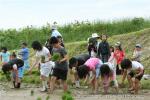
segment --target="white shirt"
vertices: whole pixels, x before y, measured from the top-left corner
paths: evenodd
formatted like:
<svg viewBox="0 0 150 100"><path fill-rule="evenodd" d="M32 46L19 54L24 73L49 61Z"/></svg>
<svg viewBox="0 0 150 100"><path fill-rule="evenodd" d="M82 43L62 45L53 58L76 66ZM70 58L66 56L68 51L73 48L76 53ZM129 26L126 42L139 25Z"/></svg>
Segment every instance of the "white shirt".
<svg viewBox="0 0 150 100"><path fill-rule="evenodd" d="M49 51L46 47L43 47L41 51L37 51L36 53L36 57L46 56L45 57L45 61L49 61L49 56L48 56L50 52Z"/></svg>
<svg viewBox="0 0 150 100"><path fill-rule="evenodd" d="M62 35L58 32L60 31L54 30L53 29L51 36L52 37L56 37L61 36L62 38Z"/></svg>
<svg viewBox="0 0 150 100"><path fill-rule="evenodd" d="M136 61L132 61L132 70L135 70L140 69L138 68L144 69L144 66L140 63Z"/></svg>
<svg viewBox="0 0 150 100"><path fill-rule="evenodd" d="M113 63L107 62L103 64L107 64L112 72L114 70L114 66L111 64Z"/></svg>
<svg viewBox="0 0 150 100"><path fill-rule="evenodd" d="M13 66L14 71L15 70L17 70L17 65L15 63Z"/></svg>

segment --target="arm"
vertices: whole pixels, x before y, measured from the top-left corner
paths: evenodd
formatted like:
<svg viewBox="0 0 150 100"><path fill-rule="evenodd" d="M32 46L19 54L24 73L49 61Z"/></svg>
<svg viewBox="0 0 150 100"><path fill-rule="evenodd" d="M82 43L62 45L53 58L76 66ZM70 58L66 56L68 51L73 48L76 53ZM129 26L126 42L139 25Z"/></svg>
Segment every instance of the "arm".
<svg viewBox="0 0 150 100"><path fill-rule="evenodd" d="M107 48L109 57L111 55L110 51L110 47L108 41L107 44Z"/></svg>
<svg viewBox="0 0 150 100"><path fill-rule="evenodd" d="M2 61L2 56L0 54L0 61Z"/></svg>
<svg viewBox="0 0 150 100"><path fill-rule="evenodd" d="M63 59L60 60L60 63L68 60L68 55L65 55Z"/></svg>
<svg viewBox="0 0 150 100"><path fill-rule="evenodd" d="M93 82L96 77L96 70L94 68L92 71L93 76L92 74L92 77L91 77L89 82L92 83L93 83Z"/></svg>
<svg viewBox="0 0 150 100"><path fill-rule="evenodd" d="M127 70L125 68L123 71L122 80L122 84L123 84L125 79L127 75Z"/></svg>
<svg viewBox="0 0 150 100"><path fill-rule="evenodd" d="M143 74L143 69L139 68L139 70L138 68L139 73L135 75L138 76L142 74Z"/></svg>
<svg viewBox="0 0 150 100"><path fill-rule="evenodd" d="M40 61L40 60L37 56L36 58L32 66L31 66L29 71L33 71L32 70Z"/></svg>
<svg viewBox="0 0 150 100"><path fill-rule="evenodd" d="M101 48L101 43L99 43L98 49L97 53L99 58L100 58Z"/></svg>
<svg viewBox="0 0 150 100"><path fill-rule="evenodd" d="M111 62L112 61L114 57L114 53L112 52L110 57L108 61L109 62Z"/></svg>

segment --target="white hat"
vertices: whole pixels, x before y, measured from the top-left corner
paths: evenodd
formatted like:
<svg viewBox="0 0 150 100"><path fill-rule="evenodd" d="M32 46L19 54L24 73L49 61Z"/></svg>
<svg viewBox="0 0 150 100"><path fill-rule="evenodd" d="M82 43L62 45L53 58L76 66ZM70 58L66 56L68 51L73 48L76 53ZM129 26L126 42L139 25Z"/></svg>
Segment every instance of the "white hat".
<svg viewBox="0 0 150 100"><path fill-rule="evenodd" d="M116 46L120 46L121 44L122 43L118 42L114 45Z"/></svg>
<svg viewBox="0 0 150 100"><path fill-rule="evenodd" d="M137 47L141 48L141 45L140 44L136 44L136 48Z"/></svg>
<svg viewBox="0 0 150 100"><path fill-rule="evenodd" d="M92 33L92 38L98 38L99 37L97 33Z"/></svg>

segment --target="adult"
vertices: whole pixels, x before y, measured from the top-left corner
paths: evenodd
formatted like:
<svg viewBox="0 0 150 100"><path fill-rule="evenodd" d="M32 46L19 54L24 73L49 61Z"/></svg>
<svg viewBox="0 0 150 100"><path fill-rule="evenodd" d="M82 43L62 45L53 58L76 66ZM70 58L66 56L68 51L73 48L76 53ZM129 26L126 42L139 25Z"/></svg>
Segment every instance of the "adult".
<svg viewBox="0 0 150 100"><path fill-rule="evenodd" d="M51 36L52 37L56 37L61 36L62 37L61 33L57 30L57 26L55 25L53 25L51 31L52 31Z"/></svg>
<svg viewBox="0 0 150 100"><path fill-rule="evenodd" d="M97 33L92 33L92 37L88 38L88 51L90 56L93 57L97 57L97 54L99 43L98 41L99 37Z"/></svg>

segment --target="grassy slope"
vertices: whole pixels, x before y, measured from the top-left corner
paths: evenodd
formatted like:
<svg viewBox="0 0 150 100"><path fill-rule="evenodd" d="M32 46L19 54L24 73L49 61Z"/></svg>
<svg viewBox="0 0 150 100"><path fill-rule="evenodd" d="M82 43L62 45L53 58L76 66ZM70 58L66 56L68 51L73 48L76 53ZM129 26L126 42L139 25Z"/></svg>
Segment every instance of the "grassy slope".
<svg viewBox="0 0 150 100"><path fill-rule="evenodd" d="M142 45L143 53L142 59L142 63L145 67L150 69L149 67L150 63L150 53L149 55L150 47L150 28L146 29L139 31L126 34L118 35L113 36L108 39L109 43L112 45L116 44L114 43L120 41L122 43L122 47L123 47L126 53L126 57L129 58L132 56L132 53L134 49L134 47L136 43L140 43ZM66 47L69 53L69 56L74 56L72 55L80 54L82 52L86 52L87 44L87 43L83 41L81 42L68 43L67 42Z"/></svg>

